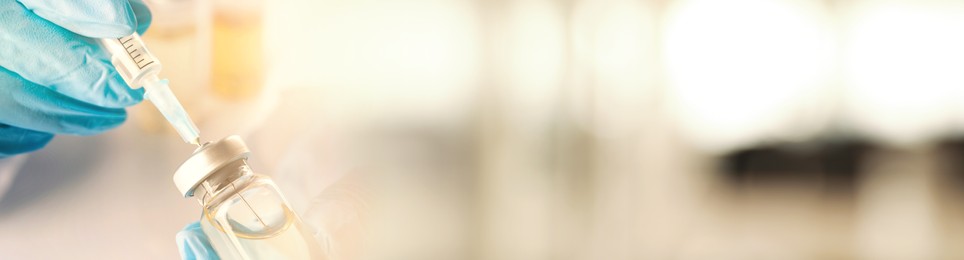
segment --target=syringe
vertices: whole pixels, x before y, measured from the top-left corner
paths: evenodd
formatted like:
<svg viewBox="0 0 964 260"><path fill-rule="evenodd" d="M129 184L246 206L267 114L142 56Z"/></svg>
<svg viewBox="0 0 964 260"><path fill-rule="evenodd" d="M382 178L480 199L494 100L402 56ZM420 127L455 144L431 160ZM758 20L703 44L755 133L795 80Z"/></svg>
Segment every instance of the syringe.
<svg viewBox="0 0 964 260"><path fill-rule="evenodd" d="M158 75L161 70L162 66L159 60L149 52L137 32L131 35L115 39L100 39L100 42L111 55L112 64L129 86L136 89L141 87L145 88L145 98L150 100L154 105L164 116L185 142L200 145L199 131L184 109L169 88L167 79L159 79Z"/></svg>

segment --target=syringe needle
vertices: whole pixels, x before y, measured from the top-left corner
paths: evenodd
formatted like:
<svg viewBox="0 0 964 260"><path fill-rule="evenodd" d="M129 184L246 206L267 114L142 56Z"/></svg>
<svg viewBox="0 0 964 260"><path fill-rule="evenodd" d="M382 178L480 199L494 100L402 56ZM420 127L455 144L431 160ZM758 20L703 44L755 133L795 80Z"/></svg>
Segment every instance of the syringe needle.
<svg viewBox="0 0 964 260"><path fill-rule="evenodd" d="M164 116L181 137L184 142L200 145L199 131L169 87L166 79L162 80L158 77L161 69L160 61L150 53L140 38L139 34L135 33L129 36L113 39L101 39L100 42L112 56L112 64L128 85L132 88L142 88L146 90L145 95Z"/></svg>
<svg viewBox="0 0 964 260"><path fill-rule="evenodd" d="M155 75L144 80L147 97L164 116L167 120L175 129L185 143L199 144L199 131L189 116L168 86L167 80L159 80Z"/></svg>

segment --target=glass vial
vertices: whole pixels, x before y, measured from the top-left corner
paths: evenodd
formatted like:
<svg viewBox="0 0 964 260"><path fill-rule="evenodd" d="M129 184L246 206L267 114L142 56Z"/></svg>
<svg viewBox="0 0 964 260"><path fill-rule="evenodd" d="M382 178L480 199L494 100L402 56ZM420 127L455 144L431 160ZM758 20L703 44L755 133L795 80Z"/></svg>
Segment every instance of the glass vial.
<svg viewBox="0 0 964 260"><path fill-rule="evenodd" d="M201 205L203 213L200 223L203 231L208 237L212 246L219 256L224 259L326 259L325 253L311 231L292 210L275 184L269 177L254 173L246 162L249 151L239 136L231 136L213 143L208 143L199 148L175 173L174 180L180 191L187 197L195 197Z"/></svg>

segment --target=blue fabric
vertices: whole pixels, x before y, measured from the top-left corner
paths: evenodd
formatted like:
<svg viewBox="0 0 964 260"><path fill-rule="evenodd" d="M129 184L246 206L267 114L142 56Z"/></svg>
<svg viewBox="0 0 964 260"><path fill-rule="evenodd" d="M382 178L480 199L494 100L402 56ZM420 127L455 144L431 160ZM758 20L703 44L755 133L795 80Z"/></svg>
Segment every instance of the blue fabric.
<svg viewBox="0 0 964 260"><path fill-rule="evenodd" d="M176 240L182 260L216 260L220 259L211 246L208 238L203 232L199 222L195 222L188 225L176 235Z"/></svg>
<svg viewBox="0 0 964 260"><path fill-rule="evenodd" d="M127 118L124 108L139 103L143 98L143 90L131 90L111 65L109 56L91 37L120 37L132 34L136 30L143 32L149 25L151 18L149 11L141 0L61 0L57 1L37 0L22 0L18 1L0 1L0 157L33 151L42 147L56 134L93 135L120 125Z"/></svg>

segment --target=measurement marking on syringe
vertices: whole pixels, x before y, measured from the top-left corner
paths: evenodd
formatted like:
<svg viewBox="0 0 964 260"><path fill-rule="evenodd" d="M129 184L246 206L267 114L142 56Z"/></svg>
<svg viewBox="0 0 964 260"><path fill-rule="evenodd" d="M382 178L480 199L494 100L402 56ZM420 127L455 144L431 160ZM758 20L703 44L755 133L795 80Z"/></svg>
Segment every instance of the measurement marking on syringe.
<svg viewBox="0 0 964 260"><path fill-rule="evenodd" d="M123 38L117 39L125 49L128 55L138 68L142 69L154 63L154 60L151 60L146 63L142 64L140 63L147 61L150 56L144 56L140 48L134 48L138 45L137 42L131 42L135 39L132 37L127 38ZM136 58L140 58L139 60Z"/></svg>

